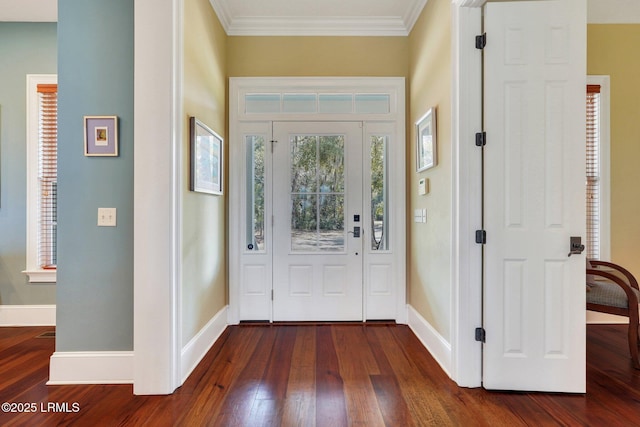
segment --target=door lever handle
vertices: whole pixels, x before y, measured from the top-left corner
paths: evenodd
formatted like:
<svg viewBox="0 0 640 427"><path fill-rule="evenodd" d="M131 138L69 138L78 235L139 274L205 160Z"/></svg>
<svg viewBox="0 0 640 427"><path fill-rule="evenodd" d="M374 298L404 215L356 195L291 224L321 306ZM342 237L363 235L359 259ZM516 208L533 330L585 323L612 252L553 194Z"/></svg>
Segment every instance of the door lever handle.
<svg viewBox="0 0 640 427"><path fill-rule="evenodd" d="M584 251L585 247L586 246L581 243L581 237L570 237L570 251L568 255L568 257L569 257L574 254L580 254Z"/></svg>
<svg viewBox="0 0 640 427"><path fill-rule="evenodd" d="M360 236L361 230L359 226L354 226L354 227L353 231L349 231L348 234L354 234L352 235L356 238L359 238Z"/></svg>

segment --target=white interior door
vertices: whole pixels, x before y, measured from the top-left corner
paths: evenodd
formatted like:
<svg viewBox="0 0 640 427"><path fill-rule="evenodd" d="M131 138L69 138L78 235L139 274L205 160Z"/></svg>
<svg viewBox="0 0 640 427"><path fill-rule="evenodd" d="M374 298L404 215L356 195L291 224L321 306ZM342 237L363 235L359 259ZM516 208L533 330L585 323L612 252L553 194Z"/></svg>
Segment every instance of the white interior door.
<svg viewBox="0 0 640 427"><path fill-rule="evenodd" d="M273 166L273 232L274 236L273 281L273 320L278 321L326 321L363 320L362 243L363 223L362 176L362 124L352 122L275 122L273 126L274 141Z"/></svg>
<svg viewBox="0 0 640 427"><path fill-rule="evenodd" d="M484 221L486 231L484 293L484 325L486 332L483 362L483 383L485 388L494 389L577 392L585 392L585 255L569 255L571 236L584 236L585 220L584 203L585 179L584 116L586 17L584 1L557 1L488 3L485 12L486 46L484 51L485 65L485 126L488 141L485 148Z"/></svg>

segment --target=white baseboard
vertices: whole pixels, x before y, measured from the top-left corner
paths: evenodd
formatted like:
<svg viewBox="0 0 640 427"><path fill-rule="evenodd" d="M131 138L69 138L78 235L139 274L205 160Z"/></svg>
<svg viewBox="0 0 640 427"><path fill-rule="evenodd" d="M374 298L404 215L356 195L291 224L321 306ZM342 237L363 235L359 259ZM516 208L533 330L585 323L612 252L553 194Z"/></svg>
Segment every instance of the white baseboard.
<svg viewBox="0 0 640 427"><path fill-rule="evenodd" d="M440 335L411 305L408 305L408 324L411 329L434 358L439 364L449 377L451 377L451 365L452 357L451 344Z"/></svg>
<svg viewBox="0 0 640 427"><path fill-rule="evenodd" d="M134 376L134 351L98 351L96 352L54 352L50 359L50 375L47 385L94 384L132 384Z"/></svg>
<svg viewBox="0 0 640 427"><path fill-rule="evenodd" d="M56 322L56 305L0 305L0 327L9 326L55 326Z"/></svg>
<svg viewBox="0 0 640 427"><path fill-rule="evenodd" d="M225 306L186 344L182 350L181 361L181 377L183 383L195 368L224 331L228 325L227 320L228 310L228 306Z"/></svg>
<svg viewBox="0 0 640 427"><path fill-rule="evenodd" d="M628 324L629 320L627 317L623 316L614 315L606 313L595 312L587 310L586 315L586 324Z"/></svg>

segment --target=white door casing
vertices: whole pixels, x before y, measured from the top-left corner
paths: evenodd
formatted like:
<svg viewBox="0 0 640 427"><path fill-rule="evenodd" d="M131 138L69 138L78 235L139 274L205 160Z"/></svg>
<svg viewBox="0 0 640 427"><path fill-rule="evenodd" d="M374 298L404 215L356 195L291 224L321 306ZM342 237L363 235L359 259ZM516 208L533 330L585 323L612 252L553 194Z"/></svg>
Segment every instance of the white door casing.
<svg viewBox="0 0 640 427"><path fill-rule="evenodd" d="M485 127L488 141L484 151L484 226L486 230L484 292L484 327L486 331L483 365L483 386L488 389L526 390L564 392L585 392L585 386L585 264L584 255L568 256L570 236L584 237L585 222L584 193L585 74L586 64L584 45L586 26L586 12L583 3L567 1L490 3L485 6L485 25L487 44L484 50L485 66Z"/></svg>

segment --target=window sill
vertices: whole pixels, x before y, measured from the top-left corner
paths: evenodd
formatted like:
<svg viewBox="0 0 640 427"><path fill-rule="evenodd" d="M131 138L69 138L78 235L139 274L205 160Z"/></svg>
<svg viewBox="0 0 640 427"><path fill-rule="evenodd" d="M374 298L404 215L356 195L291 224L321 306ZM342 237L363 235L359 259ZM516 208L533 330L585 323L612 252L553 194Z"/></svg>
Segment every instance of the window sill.
<svg viewBox="0 0 640 427"><path fill-rule="evenodd" d="M55 269L40 269L36 270L26 270L22 272L27 275L29 279L29 283L56 283L56 273L57 273Z"/></svg>

